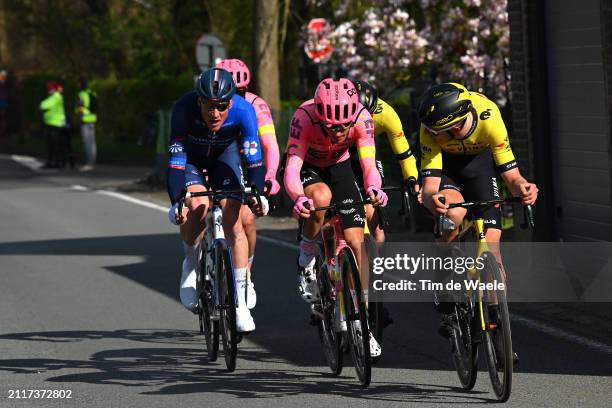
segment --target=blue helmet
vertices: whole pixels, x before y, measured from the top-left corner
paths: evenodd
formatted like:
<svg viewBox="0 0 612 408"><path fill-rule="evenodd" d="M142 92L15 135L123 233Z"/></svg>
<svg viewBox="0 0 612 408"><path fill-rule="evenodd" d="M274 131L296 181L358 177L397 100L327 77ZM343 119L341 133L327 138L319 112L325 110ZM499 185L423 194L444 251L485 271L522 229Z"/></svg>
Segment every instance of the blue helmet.
<svg viewBox="0 0 612 408"><path fill-rule="evenodd" d="M236 92L236 86L231 74L231 73L223 69L217 68L212 68L202 73L197 80L195 87L195 90L199 97L204 100L221 101L230 101Z"/></svg>

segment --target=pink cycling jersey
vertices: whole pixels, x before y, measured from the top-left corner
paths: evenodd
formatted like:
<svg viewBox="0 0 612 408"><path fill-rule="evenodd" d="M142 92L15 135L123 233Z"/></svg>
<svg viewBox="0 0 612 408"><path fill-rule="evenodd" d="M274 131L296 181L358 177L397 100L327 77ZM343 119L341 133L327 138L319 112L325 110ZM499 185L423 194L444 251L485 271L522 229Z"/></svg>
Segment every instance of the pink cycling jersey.
<svg viewBox="0 0 612 408"><path fill-rule="evenodd" d="M269 105L260 97L250 92L246 92L245 99L252 104L255 110L258 124L258 132L263 151L266 170L265 180L275 179L279 165L280 155L275 133L275 129Z"/></svg>
<svg viewBox="0 0 612 408"><path fill-rule="evenodd" d="M304 161L316 167L322 168L331 166L349 159L349 147L354 143L356 144L364 177L364 185L366 189L372 186L380 188L382 183L380 175L376 168L375 159L374 124L370 113L362 107L353 127L349 131L345 140L333 144L321 128L321 123L316 116L314 100L305 101L297 110L292 117L290 134L287 146L287 159L284 176L285 188L290 198L294 201L304 194L300 173Z"/></svg>

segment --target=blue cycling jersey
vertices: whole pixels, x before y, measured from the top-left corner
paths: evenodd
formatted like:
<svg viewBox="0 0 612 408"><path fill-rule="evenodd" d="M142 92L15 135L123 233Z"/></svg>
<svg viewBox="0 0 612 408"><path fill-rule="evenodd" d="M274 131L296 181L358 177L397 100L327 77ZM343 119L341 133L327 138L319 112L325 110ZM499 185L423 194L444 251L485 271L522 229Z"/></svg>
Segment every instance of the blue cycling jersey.
<svg viewBox="0 0 612 408"><path fill-rule="evenodd" d="M168 193L172 201L178 196L185 185L185 165L190 164L200 169L206 169L215 163L231 144L239 142L240 153L245 160L248 169L247 178L249 185L253 183L263 192L265 170L263 166L261 147L258 135L256 114L252 105L239 95L234 96L226 119L218 132L212 132L206 125L197 102L197 93L193 91L185 95L175 103L172 113L167 184Z"/></svg>

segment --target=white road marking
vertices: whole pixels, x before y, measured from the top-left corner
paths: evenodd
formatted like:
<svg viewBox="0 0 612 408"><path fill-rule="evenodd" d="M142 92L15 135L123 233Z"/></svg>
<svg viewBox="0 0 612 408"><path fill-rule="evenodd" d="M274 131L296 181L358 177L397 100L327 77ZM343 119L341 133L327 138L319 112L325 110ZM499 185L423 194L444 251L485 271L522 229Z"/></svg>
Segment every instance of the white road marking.
<svg viewBox="0 0 612 408"><path fill-rule="evenodd" d="M37 159L33 157L29 156L15 155L11 155L11 159L16 162L35 171L39 171L43 165L43 163Z"/></svg>
<svg viewBox="0 0 612 408"><path fill-rule="evenodd" d="M155 209L167 213L170 207L163 206L146 201L135 198L124 194L111 191L101 190L95 190L96 193L109 196L125 201L140 205L145 207Z"/></svg>

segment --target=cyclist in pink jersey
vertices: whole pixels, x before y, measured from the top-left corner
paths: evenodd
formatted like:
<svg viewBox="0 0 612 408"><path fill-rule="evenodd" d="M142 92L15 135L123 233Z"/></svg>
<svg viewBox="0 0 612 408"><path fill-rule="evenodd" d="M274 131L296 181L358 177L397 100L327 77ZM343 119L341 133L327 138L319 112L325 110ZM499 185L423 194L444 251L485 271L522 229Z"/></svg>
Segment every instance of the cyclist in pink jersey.
<svg viewBox="0 0 612 408"><path fill-rule="evenodd" d="M374 206L387 204L387 197L381 188L382 181L375 162L374 124L371 115L359 102L356 90L352 82L343 78L337 81L327 78L318 85L314 99L303 103L293 115L287 149L287 158L284 175L285 190L294 202L293 215L305 219L298 261L299 269L299 289L303 299L309 303L318 300L319 292L314 269L314 254L316 238L324 221L324 212L310 212L313 207L327 206L332 202L354 203L362 200L349 159L349 146L356 144L364 177L364 187ZM363 205L356 205L339 211L346 242L353 250L360 271L364 271L361 266L361 249L364 238L365 214ZM370 334L370 348L373 356L380 355L380 345ZM363 281L367 283L367 278L362 274Z"/></svg>
<svg viewBox="0 0 612 408"><path fill-rule="evenodd" d="M250 72L246 64L238 59L223 59L215 67L224 69L230 72L234 78L238 94L245 98L255 109L258 125L258 134L263 152L264 162L266 168L265 181L271 186L265 195L269 196L276 195L280 189L276 176L278 170L280 157L271 111L266 101L257 95L247 91L250 80ZM249 258L247 280L247 306L251 309L255 307L256 301L256 294L251 277L251 273L256 243L256 232L255 217L251 210L244 205L241 212L241 219L247 238L249 246ZM258 149L258 146L244 145L240 149Z"/></svg>

